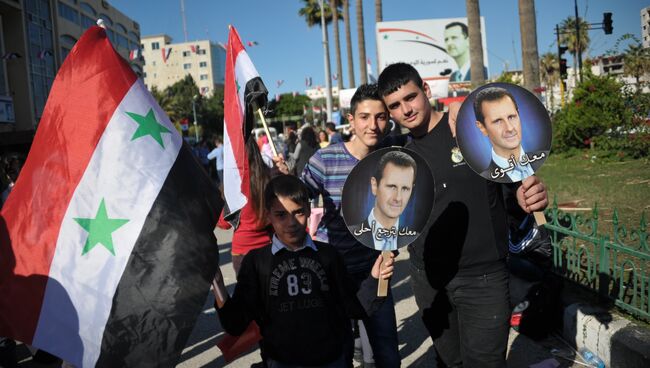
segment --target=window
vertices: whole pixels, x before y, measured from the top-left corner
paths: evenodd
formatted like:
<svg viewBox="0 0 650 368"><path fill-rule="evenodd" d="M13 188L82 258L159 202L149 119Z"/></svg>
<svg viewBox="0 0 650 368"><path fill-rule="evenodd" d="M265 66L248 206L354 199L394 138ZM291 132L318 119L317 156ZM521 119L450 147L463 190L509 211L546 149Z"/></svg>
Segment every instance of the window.
<svg viewBox="0 0 650 368"><path fill-rule="evenodd" d="M116 23L115 26L116 29L126 35L128 33L126 28L121 24L120 23Z"/></svg>
<svg viewBox="0 0 650 368"><path fill-rule="evenodd" d="M190 51L183 51L182 55L184 56L182 57L189 57L191 55Z"/></svg>
<svg viewBox="0 0 650 368"><path fill-rule="evenodd" d="M85 2L81 2L80 5L81 9L87 13L93 16L96 16L97 13L96 12L92 6Z"/></svg>
<svg viewBox="0 0 650 368"><path fill-rule="evenodd" d="M79 22L79 16L77 10L59 1L58 6L58 11L60 16L76 24Z"/></svg>
<svg viewBox="0 0 650 368"><path fill-rule="evenodd" d="M183 63L183 68L186 70L191 68L191 63L185 63L184 65Z"/></svg>
<svg viewBox="0 0 650 368"><path fill-rule="evenodd" d="M128 39L124 36L118 33L116 33L116 44L120 47L126 49L128 49L129 48Z"/></svg>
<svg viewBox="0 0 650 368"><path fill-rule="evenodd" d="M197 54L201 55L205 55L206 54L206 50L204 49L199 49L197 52Z"/></svg>
<svg viewBox="0 0 650 368"><path fill-rule="evenodd" d="M201 74L200 76L200 80L206 80L208 79L208 75L206 74Z"/></svg>
<svg viewBox="0 0 650 368"><path fill-rule="evenodd" d="M200 62L199 66L202 68L207 67L207 62L203 61L204 62Z"/></svg>
<svg viewBox="0 0 650 368"><path fill-rule="evenodd" d="M82 14L81 19L81 25L83 29L86 29L92 27L94 24L95 26L95 21L91 18L87 16Z"/></svg>
<svg viewBox="0 0 650 368"><path fill-rule="evenodd" d="M69 35L61 35L60 38L60 43L64 46L69 47L67 48L72 48L77 41L75 38Z"/></svg>
<svg viewBox="0 0 650 368"><path fill-rule="evenodd" d="M109 26L113 26L114 22L113 21L108 15L104 14L99 14L98 18L100 18L104 20L105 24Z"/></svg>
<svg viewBox="0 0 650 368"><path fill-rule="evenodd" d="M152 50L158 50L160 47L159 42L152 42Z"/></svg>

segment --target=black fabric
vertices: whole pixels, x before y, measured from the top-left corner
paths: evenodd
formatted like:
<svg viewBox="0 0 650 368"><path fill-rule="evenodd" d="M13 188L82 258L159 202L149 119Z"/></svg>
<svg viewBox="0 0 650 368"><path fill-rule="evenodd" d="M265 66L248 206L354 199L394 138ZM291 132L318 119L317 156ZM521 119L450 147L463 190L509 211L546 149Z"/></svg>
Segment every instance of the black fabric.
<svg viewBox="0 0 650 368"><path fill-rule="evenodd" d="M221 324L229 334L238 335L244 331L251 320L255 320L260 328L264 343L265 352L269 358L285 364L312 366L322 365L333 361L341 356L346 336L351 333L350 318L362 319L380 307L384 299L376 297L377 281L369 276L355 295L354 286L346 272L341 258L332 246L317 242L318 251L306 248L296 252L282 250L272 256L270 245L248 253L243 260L234 294L218 312Z"/></svg>
<svg viewBox="0 0 650 368"><path fill-rule="evenodd" d="M255 127L255 117L257 109L264 109L267 105L268 101L267 97L268 91L260 77L256 77L251 79L246 83L244 95L245 107L245 118L244 141L247 141L252 131Z"/></svg>
<svg viewBox="0 0 650 368"><path fill-rule="evenodd" d="M415 151L424 157L432 170L434 176L436 193L434 207L423 235L410 245L411 260L418 268L426 270L433 287L441 288L456 275L472 276L492 272L503 266L507 253L507 228L502 185L487 180L479 176L463 161L456 163L452 160L452 149L457 147L449 127L446 113L439 123L425 136L412 139L406 147Z"/></svg>
<svg viewBox="0 0 650 368"><path fill-rule="evenodd" d="M218 263L218 250L216 240L213 233L223 202L209 179L185 143L148 215L114 296L112 307L101 344L101 353L96 367L174 367L178 362L183 348L201 311Z"/></svg>

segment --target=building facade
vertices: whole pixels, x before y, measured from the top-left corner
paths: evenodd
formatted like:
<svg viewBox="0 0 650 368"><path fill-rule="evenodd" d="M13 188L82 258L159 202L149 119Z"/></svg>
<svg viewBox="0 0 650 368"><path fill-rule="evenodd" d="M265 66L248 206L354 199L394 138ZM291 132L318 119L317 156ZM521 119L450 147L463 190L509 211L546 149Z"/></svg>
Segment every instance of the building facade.
<svg viewBox="0 0 650 368"><path fill-rule="evenodd" d="M644 48L650 47L650 6L641 9L641 26L642 44Z"/></svg>
<svg viewBox="0 0 650 368"><path fill-rule="evenodd" d="M95 24L98 18L103 19L107 29L107 33L115 48L125 59L129 60L130 50L137 50L140 44L139 25L103 0L0 0L0 52L2 56L0 68L0 153L8 151L26 151L30 144L41 116L57 71L76 42L86 29ZM132 67L137 74L142 74L142 59L134 58L131 62Z"/></svg>
<svg viewBox="0 0 650 368"><path fill-rule="evenodd" d="M203 40L179 43L173 43L170 36L163 34L142 37L141 48L145 63L143 71L144 82L149 89L155 87L160 91L183 79L188 74L192 76L202 95L209 96L213 94L216 85L224 85L226 52L223 45L212 43L208 40Z"/></svg>

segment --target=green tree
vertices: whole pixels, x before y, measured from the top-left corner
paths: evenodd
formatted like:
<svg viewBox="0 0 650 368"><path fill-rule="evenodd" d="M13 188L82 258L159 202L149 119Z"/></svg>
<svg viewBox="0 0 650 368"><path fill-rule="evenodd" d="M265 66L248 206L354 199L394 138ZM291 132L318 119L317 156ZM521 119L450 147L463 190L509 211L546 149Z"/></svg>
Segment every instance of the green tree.
<svg viewBox="0 0 650 368"><path fill-rule="evenodd" d="M577 40L576 27L576 21L575 17L569 17L563 21L560 26L560 42L568 47L568 51L573 54L574 70L578 71L577 58L577 52L579 48L581 54L584 54L588 49L590 42L589 33L588 35L589 24L582 18L580 18L580 40Z"/></svg>
<svg viewBox="0 0 650 368"><path fill-rule="evenodd" d="M581 148L590 147L595 138L625 130L624 127L629 126L631 119L631 113L627 107L625 100L621 94L622 84L610 76L595 76L587 72L583 81L575 87L572 101L556 114L553 121L554 145L555 150L563 151L572 148Z"/></svg>
<svg viewBox="0 0 650 368"><path fill-rule="evenodd" d="M305 95L301 95L299 94L295 96L291 93L289 93L280 95L279 101L273 100L269 102L270 117L279 117L302 116L305 108L310 105L310 99Z"/></svg>
<svg viewBox="0 0 650 368"><path fill-rule="evenodd" d="M539 68L541 79L546 87L546 95L549 96L549 101L547 101L547 106L551 105L550 106L550 110L553 111L555 110L554 101L553 88L559 81L559 63L557 57L557 55L551 52L547 52L540 57L539 64Z"/></svg>
<svg viewBox="0 0 650 368"><path fill-rule="evenodd" d="M650 74L650 48L644 48L640 42L629 44L624 54L624 74L635 78L637 86L637 90L640 94L642 88L640 80L643 75Z"/></svg>
<svg viewBox="0 0 650 368"><path fill-rule="evenodd" d="M206 136L207 135L215 133L219 135L223 135L224 121L224 106L223 102L224 98L224 90L223 86L216 86L213 93L209 98L204 99L201 108L202 123L205 127Z"/></svg>

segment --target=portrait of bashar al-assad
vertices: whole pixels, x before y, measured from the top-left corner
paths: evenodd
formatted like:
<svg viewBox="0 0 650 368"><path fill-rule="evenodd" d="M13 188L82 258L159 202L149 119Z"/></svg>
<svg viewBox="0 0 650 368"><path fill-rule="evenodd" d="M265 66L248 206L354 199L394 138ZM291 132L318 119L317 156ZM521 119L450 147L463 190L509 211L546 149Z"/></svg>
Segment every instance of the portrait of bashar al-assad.
<svg viewBox="0 0 650 368"><path fill-rule="evenodd" d="M500 182L518 182L533 174L546 158L548 151L526 151L522 143L523 136L522 131L522 123L519 109L516 99L507 89L500 87L487 87L477 93L473 103L474 113L476 118L475 125L481 133L488 138L491 145L491 154L488 166L481 168L480 175L488 179Z"/></svg>
<svg viewBox="0 0 650 368"><path fill-rule="evenodd" d="M418 232L411 230L406 226L400 225L400 218L410 199L414 189L417 173L417 165L415 160L405 152L391 151L386 153L381 157L374 173L370 180L370 185L372 193L375 198L374 205L363 222L349 227L351 233L364 244L374 244L375 250L395 250L399 247L410 243L418 237Z"/></svg>

